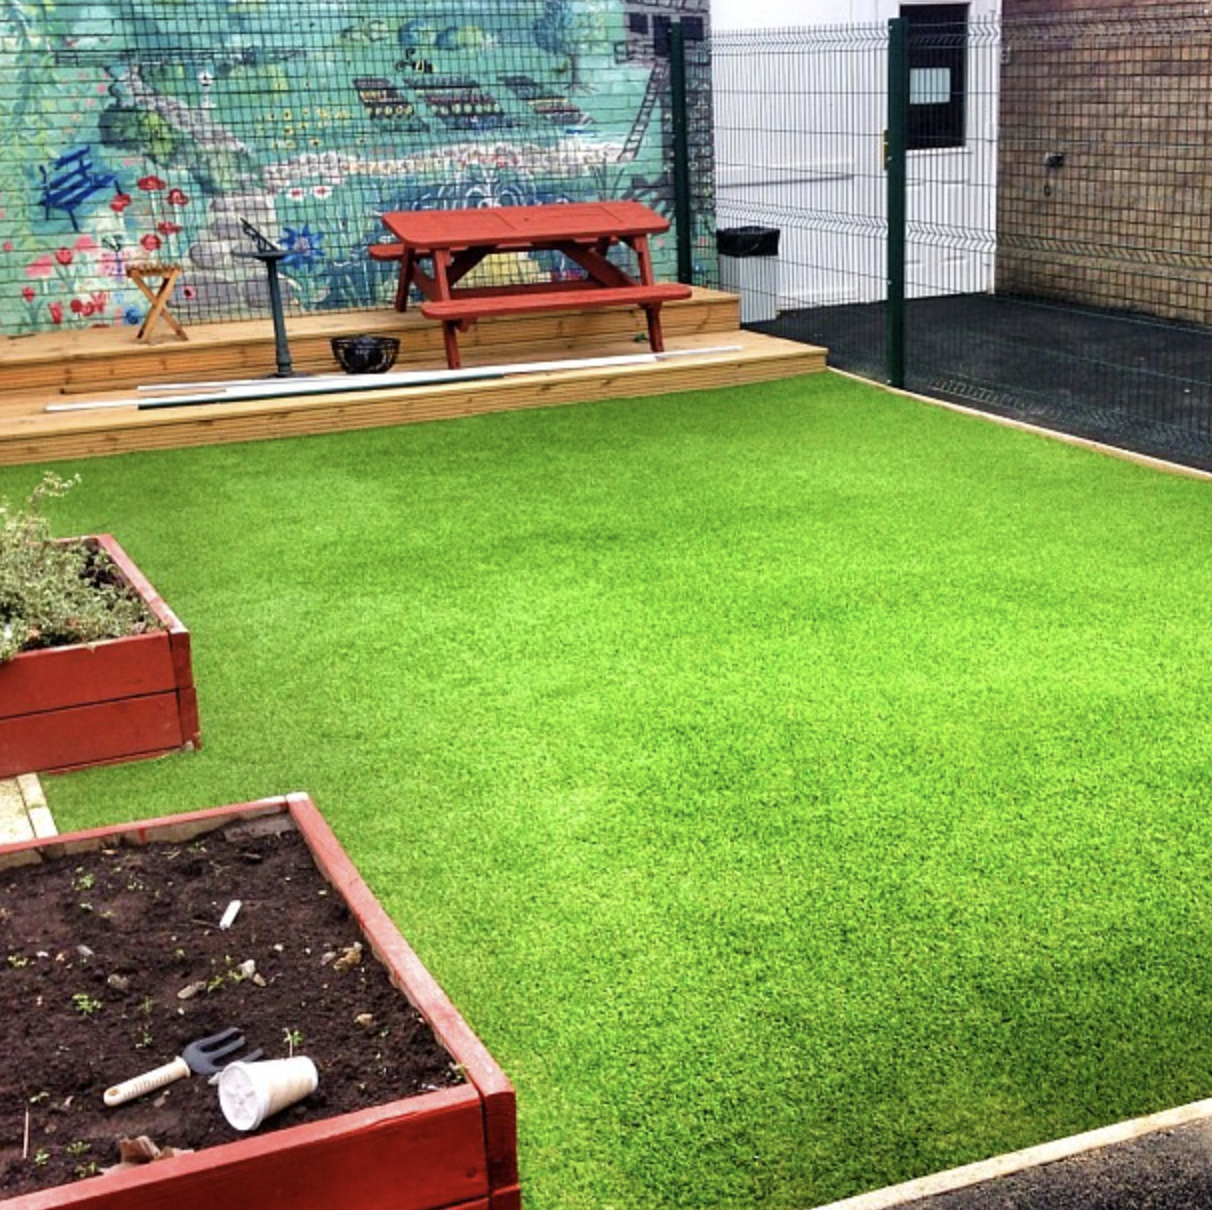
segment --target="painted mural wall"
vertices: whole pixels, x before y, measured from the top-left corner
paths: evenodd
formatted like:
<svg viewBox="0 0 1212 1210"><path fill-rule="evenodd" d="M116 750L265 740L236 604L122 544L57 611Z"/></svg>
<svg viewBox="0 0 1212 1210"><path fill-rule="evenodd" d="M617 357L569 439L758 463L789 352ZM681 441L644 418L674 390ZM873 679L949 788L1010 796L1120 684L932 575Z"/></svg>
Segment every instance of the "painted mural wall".
<svg viewBox="0 0 1212 1210"><path fill-rule="evenodd" d="M290 252L283 265L289 305L306 311L388 305L394 285L390 267L370 263L365 249L385 236L378 216L387 210L525 204L633 196L672 215L669 24L681 20L689 43L706 46L707 0L291 0L0 0L0 333L10 335L92 325L138 324L149 304L125 274L132 261L183 265L175 312L193 321L264 315L264 270L237 252L251 248L245 222ZM554 277L575 271L553 254L511 267L516 275ZM658 273L674 276L673 234L656 246ZM705 71L690 77L696 110L707 111ZM708 164L698 164L698 190L709 197Z"/></svg>

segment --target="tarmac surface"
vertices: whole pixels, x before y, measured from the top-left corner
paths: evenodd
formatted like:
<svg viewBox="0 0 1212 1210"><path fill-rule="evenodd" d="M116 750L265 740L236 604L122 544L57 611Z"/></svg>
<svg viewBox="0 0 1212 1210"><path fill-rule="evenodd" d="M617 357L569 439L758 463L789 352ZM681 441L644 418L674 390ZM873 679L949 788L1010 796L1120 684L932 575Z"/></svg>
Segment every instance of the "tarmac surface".
<svg viewBox="0 0 1212 1210"><path fill-rule="evenodd" d="M910 300L906 306L906 389L1205 470L1212 470L1212 333L1205 329L1135 315L981 293ZM763 333L825 346L830 365L879 382L886 382L886 309L883 302L787 311L770 321L747 325Z"/></svg>
<svg viewBox="0 0 1212 1210"><path fill-rule="evenodd" d="M1208 1210L1212 1205L1212 1126L1207 1121L1164 1131L988 1181L964 1189L903 1203L900 1210Z"/></svg>
<svg viewBox="0 0 1212 1210"><path fill-rule="evenodd" d="M1210 1099L1112 1126L836 1202L819 1210L1209 1210L1212 1206L1212 1103Z"/></svg>

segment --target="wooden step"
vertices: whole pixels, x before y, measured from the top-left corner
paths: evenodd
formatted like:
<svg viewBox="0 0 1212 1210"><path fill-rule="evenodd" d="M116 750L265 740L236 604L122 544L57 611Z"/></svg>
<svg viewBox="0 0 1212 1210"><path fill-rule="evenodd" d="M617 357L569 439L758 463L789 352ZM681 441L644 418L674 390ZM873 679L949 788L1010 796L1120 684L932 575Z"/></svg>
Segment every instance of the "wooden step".
<svg viewBox="0 0 1212 1210"><path fill-rule="evenodd" d="M272 374L276 367L273 324L268 319L191 326L185 342L169 336L150 345L135 342L133 328L103 328L59 331L30 337L0 338L0 414L7 398L32 390L74 393L126 388L153 383ZM413 310L404 313L383 309L374 311L326 313L286 318L292 363L297 370L312 373L340 372L329 344L333 336L365 333L400 336L402 346L397 368L428 365L435 358L444 363L442 325ZM645 334L647 320L639 308L486 318L460 341L466 355L473 359L477 349L496 350L548 345L584 349L580 355L589 356L602 344ZM739 299L721 291L695 290L691 298L666 304L661 313L666 337L737 330L739 322Z"/></svg>
<svg viewBox="0 0 1212 1210"><path fill-rule="evenodd" d="M190 341L135 346L128 336L117 357L111 330L56 334L59 366L48 353L12 359L7 355L24 342L12 339L4 355L4 386L10 389L12 373L26 374L26 386L0 393L0 465L56 461L125 452L276 438L443 419L495 411L568 404L733 386L818 372L825 368L825 350L740 330L736 298L731 295L696 290L694 300L667 305L666 348L687 355L627 365L569 367L483 380L240 401L140 411L133 406L69 412L46 412L46 405L98 400L132 400L136 384L262 377L274 369L272 330L267 338L257 324L190 328ZM599 312L562 314L552 322L484 320L487 339L467 341L467 367L625 356L648 351L625 317ZM297 368L327 373L337 371L328 344L331 335L363 332L401 334L405 350L395 369L445 370L439 326L417 315L365 312L293 320L290 343Z"/></svg>

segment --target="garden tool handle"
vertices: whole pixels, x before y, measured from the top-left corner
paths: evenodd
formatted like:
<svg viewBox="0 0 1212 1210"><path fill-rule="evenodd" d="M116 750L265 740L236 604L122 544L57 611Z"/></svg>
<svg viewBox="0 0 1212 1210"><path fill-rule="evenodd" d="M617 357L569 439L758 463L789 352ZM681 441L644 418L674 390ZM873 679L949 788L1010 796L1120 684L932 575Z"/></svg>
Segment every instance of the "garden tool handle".
<svg viewBox="0 0 1212 1210"><path fill-rule="evenodd" d="M104 1101L107 1106L114 1107L159 1089L179 1079L188 1077L191 1069L181 1056L169 1063L107 1089L104 1094Z"/></svg>

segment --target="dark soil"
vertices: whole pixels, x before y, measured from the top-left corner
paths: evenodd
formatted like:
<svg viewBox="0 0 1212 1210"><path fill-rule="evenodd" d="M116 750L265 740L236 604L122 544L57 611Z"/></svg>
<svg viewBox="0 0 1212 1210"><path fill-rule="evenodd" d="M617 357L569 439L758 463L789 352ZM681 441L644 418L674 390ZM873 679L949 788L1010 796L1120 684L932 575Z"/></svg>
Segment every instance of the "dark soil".
<svg viewBox="0 0 1212 1210"><path fill-rule="evenodd" d="M116 1109L102 1104L105 1088L169 1062L198 1037L234 1026L269 1059L304 1053L315 1061L320 1085L308 1098L264 1123L257 1134L330 1117L462 1082L451 1059L366 946L359 957L353 945L365 941L344 903L319 873L301 836L274 818L210 834L192 843L120 847L0 872L0 1198L87 1178L119 1162L118 1139L146 1135L160 1148L199 1149L245 1137L228 1125L206 1077L195 1075ZM217 923L233 898L244 905L231 928L221 932ZM249 959L256 964L252 978L239 969Z"/></svg>

